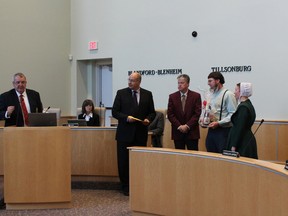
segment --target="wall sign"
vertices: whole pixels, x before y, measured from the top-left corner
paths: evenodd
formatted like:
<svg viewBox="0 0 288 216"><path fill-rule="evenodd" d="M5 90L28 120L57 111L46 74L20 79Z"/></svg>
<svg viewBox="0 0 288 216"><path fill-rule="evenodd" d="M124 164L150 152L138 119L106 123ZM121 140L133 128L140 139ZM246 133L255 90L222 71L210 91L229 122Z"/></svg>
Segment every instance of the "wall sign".
<svg viewBox="0 0 288 216"><path fill-rule="evenodd" d="M248 65L250 66L225 66L211 67L212 72L251 72L252 70L252 66Z"/></svg>
<svg viewBox="0 0 288 216"><path fill-rule="evenodd" d="M140 73L142 76L145 75L153 75L151 76L158 75L178 75L182 74L182 69L160 69L156 70L133 70L136 72ZM131 75L131 74L133 71L128 71L128 76Z"/></svg>

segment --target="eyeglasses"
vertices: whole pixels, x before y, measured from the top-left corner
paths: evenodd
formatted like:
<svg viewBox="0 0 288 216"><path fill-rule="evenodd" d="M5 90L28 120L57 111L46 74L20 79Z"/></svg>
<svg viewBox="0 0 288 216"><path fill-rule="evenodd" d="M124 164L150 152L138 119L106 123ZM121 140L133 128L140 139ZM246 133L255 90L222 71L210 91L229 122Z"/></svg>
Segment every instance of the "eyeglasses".
<svg viewBox="0 0 288 216"><path fill-rule="evenodd" d="M28 82L26 81L14 81L13 83L18 85L19 84L26 84Z"/></svg>
<svg viewBox="0 0 288 216"><path fill-rule="evenodd" d="M132 79L128 79L128 82L138 82L140 80L135 79L137 80Z"/></svg>

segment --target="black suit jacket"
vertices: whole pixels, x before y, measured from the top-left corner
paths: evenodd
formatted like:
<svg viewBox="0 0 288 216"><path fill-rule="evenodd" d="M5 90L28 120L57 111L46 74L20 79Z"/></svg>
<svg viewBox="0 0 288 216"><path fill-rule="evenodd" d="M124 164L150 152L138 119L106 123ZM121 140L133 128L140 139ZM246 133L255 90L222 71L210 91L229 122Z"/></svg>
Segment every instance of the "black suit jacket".
<svg viewBox="0 0 288 216"><path fill-rule="evenodd" d="M181 93L178 91L174 93L169 95L168 107L167 114L168 118L171 123L172 127L172 131L171 135L173 140L181 140L183 137L183 135L177 128L181 125L187 124L190 128L189 132L185 135L187 136L188 134L189 139L199 139L200 137L199 126L198 121L201 114L201 97L199 93L189 90L188 90L185 107L185 112L183 112L181 100Z"/></svg>
<svg viewBox="0 0 288 216"><path fill-rule="evenodd" d="M114 118L118 119L118 125L116 135L116 140L122 142L132 142L135 140L135 136L137 136L137 139L142 141L146 143L148 135L148 127L137 121L132 123L127 122L127 117L132 116L137 118L143 120L147 118L151 123L155 116L155 111L152 93L150 91L140 88L140 99L139 104L140 105L136 106L133 100L132 93L131 89L128 87L117 91L112 110L112 114Z"/></svg>
<svg viewBox="0 0 288 216"><path fill-rule="evenodd" d="M87 126L100 126L100 124L99 115L95 113L93 113L93 117L89 119L90 120L85 122L87 122ZM78 119L85 119L85 117L83 115L83 113L78 115Z"/></svg>
<svg viewBox="0 0 288 216"><path fill-rule="evenodd" d="M24 126L23 116L22 113L20 104L19 99L15 90L16 89L11 89L11 90L4 93L0 95L0 118L5 120L5 127L8 126ZM42 112L43 110L43 106L40 98L40 94L34 90L26 89L26 91L30 107L31 112L33 113L38 112ZM8 106L15 106L15 109L11 115L10 118L5 119L5 114Z"/></svg>

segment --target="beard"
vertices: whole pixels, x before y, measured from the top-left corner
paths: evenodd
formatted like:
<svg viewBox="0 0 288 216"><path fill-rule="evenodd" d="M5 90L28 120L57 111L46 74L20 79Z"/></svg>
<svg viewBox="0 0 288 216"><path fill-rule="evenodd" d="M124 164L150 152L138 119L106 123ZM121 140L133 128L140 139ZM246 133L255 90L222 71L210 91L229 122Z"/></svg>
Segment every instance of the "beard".
<svg viewBox="0 0 288 216"><path fill-rule="evenodd" d="M218 90L219 84L215 84L215 86L214 87L210 87L210 91L212 92L216 92Z"/></svg>

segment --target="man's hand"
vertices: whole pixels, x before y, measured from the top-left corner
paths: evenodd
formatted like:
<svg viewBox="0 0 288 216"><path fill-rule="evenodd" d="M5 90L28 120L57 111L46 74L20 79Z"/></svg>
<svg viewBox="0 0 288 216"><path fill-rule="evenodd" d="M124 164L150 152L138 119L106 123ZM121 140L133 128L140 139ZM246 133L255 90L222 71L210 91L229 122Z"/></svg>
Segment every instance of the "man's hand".
<svg viewBox="0 0 288 216"><path fill-rule="evenodd" d="M15 109L15 106L8 106L7 109L7 116L9 116L9 118Z"/></svg>
<svg viewBox="0 0 288 216"><path fill-rule="evenodd" d="M127 119L128 122L131 123L136 121L132 116L128 116Z"/></svg>
<svg viewBox="0 0 288 216"><path fill-rule="evenodd" d="M219 123L217 122L212 122L208 125L208 129L209 128L215 129L219 127Z"/></svg>
<svg viewBox="0 0 288 216"><path fill-rule="evenodd" d="M186 124L184 125L180 125L178 128L178 130L182 133L188 133L189 129L189 128Z"/></svg>
<svg viewBox="0 0 288 216"><path fill-rule="evenodd" d="M146 126L150 124L150 121L148 119L144 119L142 122L142 124Z"/></svg>

